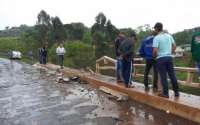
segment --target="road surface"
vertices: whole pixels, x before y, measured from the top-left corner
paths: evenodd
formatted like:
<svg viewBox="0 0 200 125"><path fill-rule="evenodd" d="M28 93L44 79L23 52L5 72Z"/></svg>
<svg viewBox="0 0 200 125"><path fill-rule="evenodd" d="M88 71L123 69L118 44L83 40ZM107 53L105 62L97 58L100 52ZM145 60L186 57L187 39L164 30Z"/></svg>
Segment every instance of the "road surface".
<svg viewBox="0 0 200 125"><path fill-rule="evenodd" d="M171 113L160 111L133 101L118 102L115 98L100 91L95 87L88 84L81 84L78 82L72 82L64 84L56 82L56 72L37 69L28 64L23 63L19 61L12 61L5 59L0 59L0 125L198 125L198 124L181 118L170 114Z"/></svg>

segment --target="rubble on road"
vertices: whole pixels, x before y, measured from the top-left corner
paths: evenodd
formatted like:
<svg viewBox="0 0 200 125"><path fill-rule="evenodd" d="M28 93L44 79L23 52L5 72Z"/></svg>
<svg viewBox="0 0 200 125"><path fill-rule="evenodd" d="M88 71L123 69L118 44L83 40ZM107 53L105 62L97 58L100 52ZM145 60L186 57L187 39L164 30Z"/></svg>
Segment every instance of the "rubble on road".
<svg viewBox="0 0 200 125"><path fill-rule="evenodd" d="M117 101L127 101L128 99L128 95L121 92L116 91L103 86L100 86L99 90L100 90L106 93L114 96L115 97L117 97Z"/></svg>

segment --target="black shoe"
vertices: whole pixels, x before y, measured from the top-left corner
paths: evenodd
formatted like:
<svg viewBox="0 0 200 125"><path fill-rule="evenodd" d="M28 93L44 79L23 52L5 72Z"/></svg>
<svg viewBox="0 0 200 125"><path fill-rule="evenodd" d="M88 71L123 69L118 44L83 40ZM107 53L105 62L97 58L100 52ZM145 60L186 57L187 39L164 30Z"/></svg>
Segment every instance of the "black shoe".
<svg viewBox="0 0 200 125"><path fill-rule="evenodd" d="M177 97L181 96L180 95L179 92L175 92L174 96Z"/></svg>
<svg viewBox="0 0 200 125"><path fill-rule="evenodd" d="M149 91L149 87L145 86L145 91Z"/></svg>
<svg viewBox="0 0 200 125"><path fill-rule="evenodd" d="M130 88L129 87L126 83L125 86L126 88Z"/></svg>
<svg viewBox="0 0 200 125"><path fill-rule="evenodd" d="M158 95L158 96L166 98L169 98L169 95L159 94Z"/></svg>

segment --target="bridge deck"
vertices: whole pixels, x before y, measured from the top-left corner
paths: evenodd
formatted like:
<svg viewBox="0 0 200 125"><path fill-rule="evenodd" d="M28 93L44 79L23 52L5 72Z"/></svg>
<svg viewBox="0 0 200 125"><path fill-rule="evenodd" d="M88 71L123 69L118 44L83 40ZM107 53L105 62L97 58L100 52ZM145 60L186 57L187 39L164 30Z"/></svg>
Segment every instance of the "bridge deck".
<svg viewBox="0 0 200 125"><path fill-rule="evenodd" d="M180 93L180 97L178 98L174 98L173 93L170 89L170 97L169 99L160 97L155 93L151 91L147 92L144 91L144 88L142 84L138 83L135 82L135 88L126 88L122 85L120 85L116 83L114 78L112 77L105 76L98 74L94 74L82 72L81 71L67 68L64 68L63 72L72 75L77 75L91 84L94 84L98 86L104 86L114 90L122 92L128 94L129 97L134 100L153 107L157 109L163 110L182 117L196 122L200 123L200 97L198 96L193 95L184 93ZM49 64L45 66L48 68L55 69L59 68L57 66L52 64Z"/></svg>
<svg viewBox="0 0 200 125"><path fill-rule="evenodd" d="M191 105L193 107L200 108L200 97L198 96L193 95L191 94L187 94L182 92L180 93L180 97L175 99L174 94L172 90L169 90L169 92L170 98L166 100L175 101L176 103L180 103L186 105ZM149 92L144 91L144 85L142 83L134 82L135 87L133 88L128 88L129 91L136 91L149 95L153 96L157 96L158 93L153 92L152 90L148 91ZM106 82L108 84L112 84L110 85L122 87L124 88L123 85L117 84L115 79L116 78L102 75L94 75L96 76L91 76L94 77L96 79ZM166 98L161 98L164 99Z"/></svg>

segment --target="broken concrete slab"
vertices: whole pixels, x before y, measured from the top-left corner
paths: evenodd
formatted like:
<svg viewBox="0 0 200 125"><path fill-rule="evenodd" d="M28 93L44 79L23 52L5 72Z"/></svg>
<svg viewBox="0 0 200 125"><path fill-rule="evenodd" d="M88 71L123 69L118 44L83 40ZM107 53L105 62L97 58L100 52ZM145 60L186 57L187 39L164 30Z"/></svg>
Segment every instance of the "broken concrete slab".
<svg viewBox="0 0 200 125"><path fill-rule="evenodd" d="M67 76L66 78L63 78L63 82L70 82L70 80Z"/></svg>
<svg viewBox="0 0 200 125"><path fill-rule="evenodd" d="M73 76L75 77L71 77L70 80L73 81L78 81L79 79L79 77L77 76Z"/></svg>
<svg viewBox="0 0 200 125"><path fill-rule="evenodd" d="M56 80L56 82L60 83L63 82L63 77L57 77Z"/></svg>
<svg viewBox="0 0 200 125"><path fill-rule="evenodd" d="M117 97L117 101L127 101L128 99L128 95L121 92L116 91L103 86L99 86L101 87L98 89L108 94L110 94L116 97Z"/></svg>

